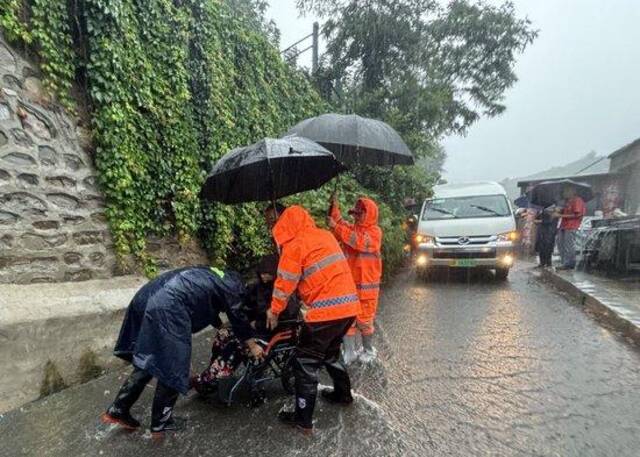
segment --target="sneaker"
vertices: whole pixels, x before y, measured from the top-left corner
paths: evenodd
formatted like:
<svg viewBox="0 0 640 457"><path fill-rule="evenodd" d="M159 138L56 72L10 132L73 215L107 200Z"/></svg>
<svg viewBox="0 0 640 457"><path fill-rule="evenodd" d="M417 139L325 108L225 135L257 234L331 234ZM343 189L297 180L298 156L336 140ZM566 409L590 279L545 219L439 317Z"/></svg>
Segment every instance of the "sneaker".
<svg viewBox="0 0 640 457"><path fill-rule="evenodd" d="M141 425L139 421L134 418L129 412L123 412L110 408L109 410L101 415L101 421L106 424L110 424L119 425L128 430L134 430L138 429Z"/></svg>
<svg viewBox="0 0 640 457"><path fill-rule="evenodd" d="M377 350L373 347L369 348L371 349L366 349L360 353L359 358L360 361L365 364L371 363L376 359L377 355Z"/></svg>
<svg viewBox="0 0 640 457"><path fill-rule="evenodd" d="M345 405L345 406L353 404L353 397L349 394L348 396L344 395L338 395L334 389L326 389L321 391L321 394L324 399L330 403L334 404Z"/></svg>
<svg viewBox="0 0 640 457"><path fill-rule="evenodd" d="M296 418L296 413L293 411L280 411L278 414L278 420L282 423L294 427L302 433L309 436L313 434L313 428L305 427L298 422Z"/></svg>
<svg viewBox="0 0 640 457"><path fill-rule="evenodd" d="M186 427L187 420L184 418L172 416L167 421L160 424L156 426L152 426L150 430L153 437L157 437L161 436L166 432L176 432L183 431Z"/></svg>

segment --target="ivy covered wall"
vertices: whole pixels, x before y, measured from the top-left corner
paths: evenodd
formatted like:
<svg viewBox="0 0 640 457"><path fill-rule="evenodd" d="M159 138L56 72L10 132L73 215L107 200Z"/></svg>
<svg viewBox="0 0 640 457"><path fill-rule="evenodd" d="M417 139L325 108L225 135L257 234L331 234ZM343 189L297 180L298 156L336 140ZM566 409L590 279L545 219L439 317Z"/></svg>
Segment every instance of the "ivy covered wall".
<svg viewBox="0 0 640 457"><path fill-rule="evenodd" d="M215 160L233 147L279 134L297 121L322 111L323 102L305 77L283 62L278 51L259 30L251 27L221 0L0 0L0 26L6 38L40 64L45 86L56 100L89 126L92 133L91 146L97 167L100 187L106 198L107 214L116 250L121 259L135 258L152 274L155 266L146 249L147 237L176 234L184 243L199 235L215 261L245 258L261 253L268 248L268 240L255 205L234 206L208 205L202 209L198 194L207 171Z"/></svg>

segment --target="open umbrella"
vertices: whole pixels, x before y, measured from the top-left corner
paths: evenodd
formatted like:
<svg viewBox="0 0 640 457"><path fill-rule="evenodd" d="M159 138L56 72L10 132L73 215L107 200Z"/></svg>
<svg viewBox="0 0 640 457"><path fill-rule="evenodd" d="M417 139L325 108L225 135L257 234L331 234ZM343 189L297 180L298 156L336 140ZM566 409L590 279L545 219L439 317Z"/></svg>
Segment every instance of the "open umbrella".
<svg viewBox="0 0 640 457"><path fill-rule="evenodd" d="M224 155L215 165L203 185L201 196L209 200L222 202L226 204L260 201L271 201L300 192L317 188L344 170L343 166L339 163L331 152L311 140L293 135L278 139L267 138L249 146L237 148Z"/></svg>
<svg viewBox="0 0 640 457"><path fill-rule="evenodd" d="M519 208L527 208L532 209L539 210L543 209L543 207L531 203L528 195L521 195L521 196L517 198L514 200L514 204Z"/></svg>
<svg viewBox="0 0 640 457"><path fill-rule="evenodd" d="M542 182L536 185L530 192L530 202L535 205L547 207L557 203L562 197L562 193L565 187L572 186L576 191L577 195L581 197L585 202L590 201L594 196L591 186L587 184L574 181L570 179L560 179L558 180L551 180Z"/></svg>
<svg viewBox="0 0 640 457"><path fill-rule="evenodd" d="M334 153L337 159L345 165L372 165L377 166L400 165L411 165L415 162L413 155L398 133L387 124L379 120L366 118L356 115L346 115L330 113L307 119L299 123L289 130L286 135L295 134L308 138L319 143Z"/></svg>

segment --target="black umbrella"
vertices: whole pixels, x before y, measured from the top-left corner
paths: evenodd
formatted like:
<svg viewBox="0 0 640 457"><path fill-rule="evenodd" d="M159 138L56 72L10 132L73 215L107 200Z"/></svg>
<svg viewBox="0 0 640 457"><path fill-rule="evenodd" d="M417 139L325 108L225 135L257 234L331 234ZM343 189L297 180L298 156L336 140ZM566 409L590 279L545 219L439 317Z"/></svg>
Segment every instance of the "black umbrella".
<svg viewBox="0 0 640 457"><path fill-rule="evenodd" d="M338 162L332 153L313 141L293 135L278 139L266 138L252 145L234 149L222 157L215 165L205 181L201 193L203 198L228 204L258 201L271 201L300 192L317 188L344 170L343 166Z"/></svg>
<svg viewBox="0 0 640 457"><path fill-rule="evenodd" d="M569 186L574 188L577 195L581 197L585 202L590 201L594 196L591 186L587 184L574 181L570 179L562 179L558 180L551 180L539 183L530 192L530 202L535 205L546 207L553 205L563 198L562 195L564 189Z"/></svg>
<svg viewBox="0 0 640 457"><path fill-rule="evenodd" d="M414 161L413 155L398 133L394 129L384 122L355 115L344 115L331 113L304 120L289 130L286 135L295 134L308 138L319 143L334 153L337 159L346 165L372 165L376 166L399 165L412 165Z"/></svg>

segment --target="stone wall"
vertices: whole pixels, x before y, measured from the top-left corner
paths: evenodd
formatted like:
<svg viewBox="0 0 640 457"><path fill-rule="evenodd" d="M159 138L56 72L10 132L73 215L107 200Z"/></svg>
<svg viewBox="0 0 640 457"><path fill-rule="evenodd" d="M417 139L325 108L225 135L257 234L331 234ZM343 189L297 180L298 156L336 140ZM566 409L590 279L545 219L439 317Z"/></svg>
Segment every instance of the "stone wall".
<svg viewBox="0 0 640 457"><path fill-rule="evenodd" d="M95 170L90 157L81 147L82 132L76 127L75 122L60 109L48 103L35 69L16 54L0 37L0 197L0 283L24 283L84 280L111 276L116 261L110 245L110 237L104 214L104 203L96 184Z"/></svg>

